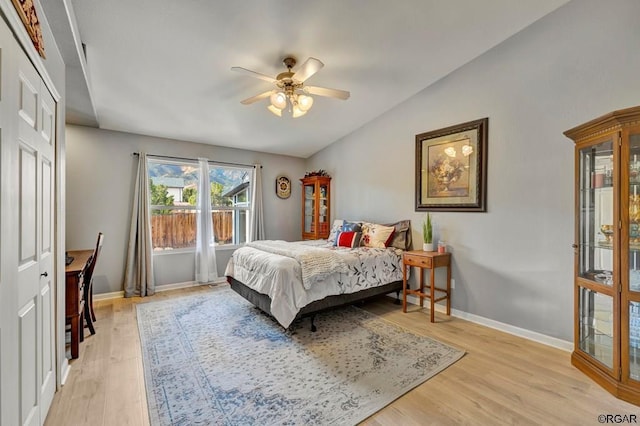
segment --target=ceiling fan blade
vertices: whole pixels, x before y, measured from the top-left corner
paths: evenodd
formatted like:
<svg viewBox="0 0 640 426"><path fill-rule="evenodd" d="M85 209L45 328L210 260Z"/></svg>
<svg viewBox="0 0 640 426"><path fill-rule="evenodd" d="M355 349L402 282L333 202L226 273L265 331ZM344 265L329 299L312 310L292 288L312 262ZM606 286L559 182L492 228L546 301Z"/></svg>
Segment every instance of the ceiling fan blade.
<svg viewBox="0 0 640 426"><path fill-rule="evenodd" d="M303 82L312 76L325 65L319 60L310 56L301 66L292 77L294 79Z"/></svg>
<svg viewBox="0 0 640 426"><path fill-rule="evenodd" d="M264 80L269 82L274 83L277 81L275 78L253 71L240 67L232 67L231 70L234 71L239 72L246 75Z"/></svg>
<svg viewBox="0 0 640 426"><path fill-rule="evenodd" d="M350 92L342 90L336 89L326 88L314 86L305 86L304 90L311 94L322 96L331 97L343 100L347 100L350 96Z"/></svg>
<svg viewBox="0 0 640 426"><path fill-rule="evenodd" d="M268 97L273 93L273 90L271 90L260 94L246 99L241 101L242 104L247 105L251 104Z"/></svg>

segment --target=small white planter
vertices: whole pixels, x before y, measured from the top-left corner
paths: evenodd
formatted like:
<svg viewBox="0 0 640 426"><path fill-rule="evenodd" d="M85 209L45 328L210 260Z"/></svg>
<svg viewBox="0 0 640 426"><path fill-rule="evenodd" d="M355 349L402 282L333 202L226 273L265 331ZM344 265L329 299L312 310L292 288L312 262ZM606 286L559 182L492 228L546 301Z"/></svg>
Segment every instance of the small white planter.
<svg viewBox="0 0 640 426"><path fill-rule="evenodd" d="M434 251L434 244L432 243L423 243L423 251Z"/></svg>

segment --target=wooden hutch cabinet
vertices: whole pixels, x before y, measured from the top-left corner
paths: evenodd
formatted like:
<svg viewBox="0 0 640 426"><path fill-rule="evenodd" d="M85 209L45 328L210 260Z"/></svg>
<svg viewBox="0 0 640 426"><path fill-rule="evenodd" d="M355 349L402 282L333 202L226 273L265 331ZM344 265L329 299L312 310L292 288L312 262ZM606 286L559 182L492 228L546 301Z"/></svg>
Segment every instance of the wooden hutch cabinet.
<svg viewBox="0 0 640 426"><path fill-rule="evenodd" d="M330 227L329 219L330 217L330 184L331 178L327 176L313 176L300 179L302 183L302 240L320 239L324 239L328 238Z"/></svg>
<svg viewBox="0 0 640 426"><path fill-rule="evenodd" d="M574 307L574 351L571 358L574 365L618 398L640 405L640 106L612 112L563 133L575 142L575 218Z"/></svg>

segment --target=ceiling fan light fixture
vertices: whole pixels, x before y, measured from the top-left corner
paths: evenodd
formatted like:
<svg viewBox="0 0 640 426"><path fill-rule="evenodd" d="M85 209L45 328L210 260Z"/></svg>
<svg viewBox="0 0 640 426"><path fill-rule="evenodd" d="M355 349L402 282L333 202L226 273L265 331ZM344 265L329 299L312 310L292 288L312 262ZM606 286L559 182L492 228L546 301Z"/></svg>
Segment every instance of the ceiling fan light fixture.
<svg viewBox="0 0 640 426"><path fill-rule="evenodd" d="M232 70L272 83L277 87L273 90L264 92L241 101L242 105L249 105L269 97L271 103L267 108L278 117L282 117L282 111L286 109L288 114L295 118L305 115L312 107L315 99L310 95L328 97L344 100L348 99L351 94L347 91L316 86L306 86L305 82L325 65L319 60L310 56L294 73L293 68L296 64L296 58L289 56L282 61L288 70L278 74L275 78L240 67L231 67Z"/></svg>
<svg viewBox="0 0 640 426"><path fill-rule="evenodd" d="M271 106L275 107L276 109L281 110L285 108L287 104L287 98L285 94L282 92L278 91L271 94L270 98Z"/></svg>
<svg viewBox="0 0 640 426"><path fill-rule="evenodd" d="M306 112L312 107L313 103L313 97L302 94L297 95L297 105L300 110Z"/></svg>
<svg viewBox="0 0 640 426"><path fill-rule="evenodd" d="M307 112L300 109L299 106L295 105L292 109L292 116L293 118L297 118L302 116L306 114Z"/></svg>
<svg viewBox="0 0 640 426"><path fill-rule="evenodd" d="M266 108L271 112L279 117L283 116L282 115L282 110L278 108L273 105L270 105Z"/></svg>

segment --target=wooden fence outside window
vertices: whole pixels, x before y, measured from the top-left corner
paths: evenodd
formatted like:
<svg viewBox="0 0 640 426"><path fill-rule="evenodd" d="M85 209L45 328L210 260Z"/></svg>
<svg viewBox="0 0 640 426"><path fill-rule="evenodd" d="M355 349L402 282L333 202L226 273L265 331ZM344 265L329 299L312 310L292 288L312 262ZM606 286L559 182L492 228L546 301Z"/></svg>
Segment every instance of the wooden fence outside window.
<svg viewBox="0 0 640 426"><path fill-rule="evenodd" d="M196 212L174 212L170 214L151 215L152 237L152 242L154 250L174 249L196 247ZM212 216L214 233L214 237L217 244L228 244L233 242L233 211L225 210L227 211L216 211L212 212Z"/></svg>

